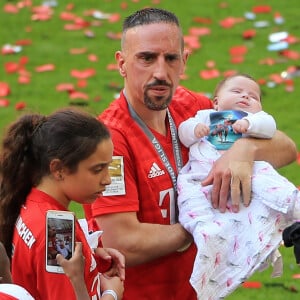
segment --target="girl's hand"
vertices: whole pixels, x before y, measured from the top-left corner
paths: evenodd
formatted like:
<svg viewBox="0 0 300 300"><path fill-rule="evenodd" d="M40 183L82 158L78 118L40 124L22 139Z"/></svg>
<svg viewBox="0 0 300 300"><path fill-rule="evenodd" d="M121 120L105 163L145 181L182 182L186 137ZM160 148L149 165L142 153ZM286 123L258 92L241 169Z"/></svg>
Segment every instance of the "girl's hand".
<svg viewBox="0 0 300 300"><path fill-rule="evenodd" d="M124 290L124 283L125 282L121 281L121 278L117 276L109 277L104 274L101 274L100 277L101 290L102 294L105 290L113 290L117 295L117 299L122 299Z"/></svg>
<svg viewBox="0 0 300 300"><path fill-rule="evenodd" d="M95 251L95 255L100 257L105 260L111 262L111 266L109 270L104 273L105 275L110 277L117 276L123 281L125 280L125 259L124 255L119 252L118 250L111 248L97 248L93 251Z"/></svg>

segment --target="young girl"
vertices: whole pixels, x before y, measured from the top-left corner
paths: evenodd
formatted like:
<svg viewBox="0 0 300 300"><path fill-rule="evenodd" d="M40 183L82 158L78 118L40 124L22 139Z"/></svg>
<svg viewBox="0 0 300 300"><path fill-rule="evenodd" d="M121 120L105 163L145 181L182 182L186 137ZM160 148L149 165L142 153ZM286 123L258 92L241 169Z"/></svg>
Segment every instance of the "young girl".
<svg viewBox="0 0 300 300"><path fill-rule="evenodd" d="M23 116L8 128L8 132L4 138L1 161L2 177L0 196L0 237L12 262L12 272L13 282L26 288L35 299L76 299L71 283L68 277L63 274L47 272L45 266L46 236L46 211L51 210L67 210L71 200L81 203L92 203L105 190L105 186L111 182L108 170L109 165L112 159L113 147L109 132L105 126L95 118L83 112L69 109L65 109L56 112L48 117L37 114L29 114ZM113 261L114 274L109 278L105 276L100 276L94 255L87 242L78 222L76 220L75 231L75 240L82 243L82 251L85 258L84 277L86 288L91 299L121 299L123 293L124 263L123 257L119 252L107 250L108 255Z"/></svg>

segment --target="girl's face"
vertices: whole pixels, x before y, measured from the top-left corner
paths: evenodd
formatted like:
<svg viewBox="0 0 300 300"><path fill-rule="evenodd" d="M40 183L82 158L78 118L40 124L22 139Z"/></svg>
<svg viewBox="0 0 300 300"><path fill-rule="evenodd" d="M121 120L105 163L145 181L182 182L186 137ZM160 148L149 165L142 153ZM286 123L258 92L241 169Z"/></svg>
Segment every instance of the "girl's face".
<svg viewBox="0 0 300 300"><path fill-rule="evenodd" d="M58 201L65 203L64 206L68 207L69 202L72 200L76 202L84 204L91 203L96 200L97 197L101 196L106 186L112 182L109 173L109 166L112 160L113 148L112 140L110 138L104 140L99 143L94 153L84 160L81 161L78 165L77 171L75 173L71 173L66 170L62 171L63 180L59 181L61 189L62 201Z"/></svg>
<svg viewBox="0 0 300 300"><path fill-rule="evenodd" d="M262 110L260 95L260 88L258 84L254 81L246 77L242 76L237 76L230 79L223 85L214 99L215 109L219 111L228 110L242 110L248 112L254 113L258 112Z"/></svg>

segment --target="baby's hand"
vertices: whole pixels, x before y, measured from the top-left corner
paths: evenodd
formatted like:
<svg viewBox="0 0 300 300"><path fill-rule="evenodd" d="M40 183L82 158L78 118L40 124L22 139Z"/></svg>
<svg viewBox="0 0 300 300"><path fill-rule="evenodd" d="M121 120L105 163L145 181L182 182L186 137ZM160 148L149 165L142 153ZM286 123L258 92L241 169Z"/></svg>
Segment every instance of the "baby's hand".
<svg viewBox="0 0 300 300"><path fill-rule="evenodd" d="M249 127L249 123L248 120L244 119L240 119L242 120L237 120L232 126L233 129L235 133L246 133Z"/></svg>
<svg viewBox="0 0 300 300"><path fill-rule="evenodd" d="M194 135L195 133L196 138L201 138L210 134L209 133L210 130L208 126L204 124L200 123L198 123L195 128L194 131Z"/></svg>

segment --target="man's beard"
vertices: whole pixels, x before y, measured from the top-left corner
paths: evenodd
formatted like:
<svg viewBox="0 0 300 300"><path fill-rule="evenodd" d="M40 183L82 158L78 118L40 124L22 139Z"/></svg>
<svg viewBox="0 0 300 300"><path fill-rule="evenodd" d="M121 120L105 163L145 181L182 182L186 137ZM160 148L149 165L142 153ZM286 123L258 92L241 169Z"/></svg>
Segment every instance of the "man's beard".
<svg viewBox="0 0 300 300"><path fill-rule="evenodd" d="M144 104L151 110L159 111L163 110L167 108L172 99L172 95L171 91L170 94L168 96L162 103L160 101L165 97L154 97L156 99L152 100L154 98L152 97L151 97L147 94L147 90L149 89L146 89L144 93ZM169 84L164 81L158 81L158 80L153 83L147 86L148 87L152 87L157 85L171 87L170 84ZM159 104L157 104L157 102L155 100L159 101Z"/></svg>

